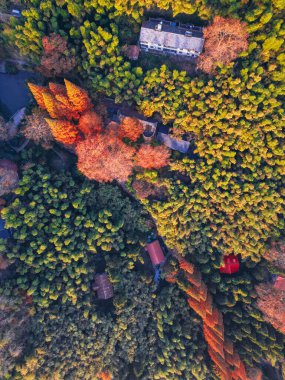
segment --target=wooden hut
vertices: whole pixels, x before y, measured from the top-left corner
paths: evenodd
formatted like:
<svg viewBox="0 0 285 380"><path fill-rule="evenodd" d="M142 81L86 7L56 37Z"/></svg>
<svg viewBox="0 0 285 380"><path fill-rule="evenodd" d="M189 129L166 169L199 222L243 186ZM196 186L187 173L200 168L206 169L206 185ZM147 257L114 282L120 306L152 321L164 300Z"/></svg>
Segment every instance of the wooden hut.
<svg viewBox="0 0 285 380"><path fill-rule="evenodd" d="M106 273L101 273L103 274L96 274L93 285L93 290L97 292L97 295L98 299L102 300L106 300L112 298L114 293L113 292L113 287Z"/></svg>
<svg viewBox="0 0 285 380"><path fill-rule="evenodd" d="M224 259L224 266L221 266L220 268L220 272L226 274L232 274L238 272L239 270L240 265L239 260L237 256L232 254L233 255L225 256Z"/></svg>
<svg viewBox="0 0 285 380"><path fill-rule="evenodd" d="M154 240L153 242L147 244L146 246L146 250L148 253L152 262L153 266L156 266L161 264L165 261L165 257L162 249L160 244L158 240Z"/></svg>

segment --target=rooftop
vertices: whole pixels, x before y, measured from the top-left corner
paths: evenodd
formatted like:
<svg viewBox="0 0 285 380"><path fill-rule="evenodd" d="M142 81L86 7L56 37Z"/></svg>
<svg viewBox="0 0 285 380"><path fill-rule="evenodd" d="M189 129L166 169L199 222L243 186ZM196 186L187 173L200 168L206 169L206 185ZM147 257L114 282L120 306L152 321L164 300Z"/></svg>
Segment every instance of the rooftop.
<svg viewBox="0 0 285 380"><path fill-rule="evenodd" d="M191 25L181 24L164 20L156 19L151 19L144 22L142 25L140 36L140 42L142 43L146 42L155 45L161 45L169 48L173 47L181 49L194 50L197 52L202 52L203 48L204 41L203 34L203 28Z"/></svg>

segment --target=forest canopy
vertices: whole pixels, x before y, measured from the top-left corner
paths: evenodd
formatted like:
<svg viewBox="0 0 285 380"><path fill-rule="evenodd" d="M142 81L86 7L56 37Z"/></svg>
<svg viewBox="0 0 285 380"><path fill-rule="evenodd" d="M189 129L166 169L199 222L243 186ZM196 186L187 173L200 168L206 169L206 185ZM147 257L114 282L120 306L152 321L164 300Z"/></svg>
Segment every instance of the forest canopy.
<svg viewBox="0 0 285 380"><path fill-rule="evenodd" d="M231 0L92 0L27 0L21 17L12 19L1 28L1 40L30 61L34 71L40 74L39 81L27 84L35 100L33 110L29 108L19 132L30 140L27 151L22 154L12 153L8 135L3 132L4 151L18 163L2 168L0 185L6 206L0 207L1 214L11 235L7 240L0 240L0 262L5 263L4 282L0 271L0 296L4 306L0 308L0 365L5 362L0 377L17 380L58 379L181 380L226 379L239 377L244 380L261 377L261 366L271 366L285 373L284 352L284 291L275 286L276 277L284 278L284 139L285 27L284 0L243 1ZM203 27L204 49L198 60L176 60L167 55L158 56L141 51L138 60L130 60L126 53L129 46L137 45L142 22L152 16ZM154 123L174 141L190 145L186 153L167 148L155 138L148 142L144 137L144 125L134 117L110 120L110 114L127 107ZM112 288L112 298L102 302L94 290L95 274L105 273ZM166 259L160 267L153 265L144 247L154 238L158 240ZM237 272L221 272L226 257L237 261ZM61 164L54 165L54 154Z"/></svg>

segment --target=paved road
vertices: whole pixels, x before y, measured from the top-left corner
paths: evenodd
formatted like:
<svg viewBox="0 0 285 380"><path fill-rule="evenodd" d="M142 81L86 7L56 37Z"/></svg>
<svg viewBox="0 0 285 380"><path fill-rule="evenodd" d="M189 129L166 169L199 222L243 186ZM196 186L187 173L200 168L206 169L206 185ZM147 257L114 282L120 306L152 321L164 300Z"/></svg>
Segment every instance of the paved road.
<svg viewBox="0 0 285 380"><path fill-rule="evenodd" d="M23 71L21 71L16 74L6 74L0 73L0 111L7 120L19 109L28 105L31 98L29 91L26 85L26 81L36 75L34 73Z"/></svg>

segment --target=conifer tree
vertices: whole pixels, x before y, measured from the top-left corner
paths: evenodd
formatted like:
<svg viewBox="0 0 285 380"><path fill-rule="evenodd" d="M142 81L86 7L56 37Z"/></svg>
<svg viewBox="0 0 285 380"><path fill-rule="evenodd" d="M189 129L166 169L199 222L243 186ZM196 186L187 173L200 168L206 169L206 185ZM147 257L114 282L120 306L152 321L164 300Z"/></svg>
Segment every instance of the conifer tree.
<svg viewBox="0 0 285 380"><path fill-rule="evenodd" d="M47 122L50 128L55 139L60 142L64 144L71 145L75 143L79 140L79 134L77 129L75 125L70 122L63 120L58 120L46 119Z"/></svg>
<svg viewBox="0 0 285 380"><path fill-rule="evenodd" d="M64 81L65 83L67 94L69 99L73 105L75 110L80 113L82 113L92 107L92 104L90 99L86 91L77 86L69 81L65 79Z"/></svg>
<svg viewBox="0 0 285 380"><path fill-rule="evenodd" d="M46 108L46 107L43 96L44 93L47 93L47 89L45 87L33 84L34 83L28 83L28 86L34 97L37 103L41 109L45 110Z"/></svg>
<svg viewBox="0 0 285 380"><path fill-rule="evenodd" d="M42 96L44 101L45 107L49 115L54 119L59 118L62 116L60 112L60 108L58 103L57 101L51 93L47 92L43 92Z"/></svg>

